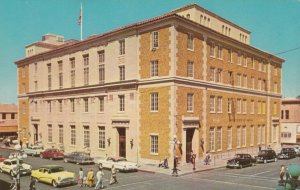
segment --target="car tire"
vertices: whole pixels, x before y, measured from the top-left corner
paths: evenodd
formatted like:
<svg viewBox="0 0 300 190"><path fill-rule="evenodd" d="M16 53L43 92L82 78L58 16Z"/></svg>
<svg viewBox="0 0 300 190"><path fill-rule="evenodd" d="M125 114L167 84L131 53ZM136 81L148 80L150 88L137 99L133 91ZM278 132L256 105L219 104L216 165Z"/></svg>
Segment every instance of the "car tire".
<svg viewBox="0 0 300 190"><path fill-rule="evenodd" d="M52 185L55 189L56 188L58 184L55 182L55 180L52 181Z"/></svg>
<svg viewBox="0 0 300 190"><path fill-rule="evenodd" d="M264 159L263 163L266 164L267 163L267 159Z"/></svg>
<svg viewBox="0 0 300 190"><path fill-rule="evenodd" d="M64 159L64 162L67 163L68 163L68 161L65 157Z"/></svg>

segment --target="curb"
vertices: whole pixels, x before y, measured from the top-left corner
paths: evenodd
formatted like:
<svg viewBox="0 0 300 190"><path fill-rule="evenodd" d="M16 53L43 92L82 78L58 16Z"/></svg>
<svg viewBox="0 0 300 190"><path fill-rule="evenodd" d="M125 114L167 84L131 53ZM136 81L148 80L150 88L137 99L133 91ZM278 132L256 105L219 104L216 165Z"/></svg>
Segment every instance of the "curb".
<svg viewBox="0 0 300 190"><path fill-rule="evenodd" d="M139 172L149 173L154 174L158 172L152 171L151 171L143 169L138 169L138 173Z"/></svg>

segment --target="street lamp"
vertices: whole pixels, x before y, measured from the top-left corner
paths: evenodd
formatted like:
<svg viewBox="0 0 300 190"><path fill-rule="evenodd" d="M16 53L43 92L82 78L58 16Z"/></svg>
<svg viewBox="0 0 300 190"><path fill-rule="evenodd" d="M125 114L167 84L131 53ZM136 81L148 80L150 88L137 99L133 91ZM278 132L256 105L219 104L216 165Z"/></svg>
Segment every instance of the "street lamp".
<svg viewBox="0 0 300 190"><path fill-rule="evenodd" d="M20 144L16 144L18 145L15 145L15 150L17 150L17 154L10 155L9 158L10 159L16 158L17 162L17 168L16 173L17 171L17 181L16 179L17 190L20 190L20 164L19 160L23 158L27 158L27 155L25 154L23 154L20 152L21 148Z"/></svg>

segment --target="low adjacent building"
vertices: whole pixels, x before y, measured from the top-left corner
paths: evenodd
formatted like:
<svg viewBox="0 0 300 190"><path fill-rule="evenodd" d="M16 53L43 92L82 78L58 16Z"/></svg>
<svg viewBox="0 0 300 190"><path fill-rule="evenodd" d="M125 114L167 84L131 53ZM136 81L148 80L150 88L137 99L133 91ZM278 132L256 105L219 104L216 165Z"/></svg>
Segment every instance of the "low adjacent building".
<svg viewBox="0 0 300 190"><path fill-rule="evenodd" d="M18 121L17 106L14 104L0 104L0 138L4 138L10 136L17 136L18 132Z"/></svg>

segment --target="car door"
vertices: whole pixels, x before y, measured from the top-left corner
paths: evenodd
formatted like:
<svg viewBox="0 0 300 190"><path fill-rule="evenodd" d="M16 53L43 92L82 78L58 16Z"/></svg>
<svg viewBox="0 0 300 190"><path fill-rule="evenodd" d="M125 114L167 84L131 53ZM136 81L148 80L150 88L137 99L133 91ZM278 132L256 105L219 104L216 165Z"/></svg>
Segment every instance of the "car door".
<svg viewBox="0 0 300 190"><path fill-rule="evenodd" d="M3 164L2 170L8 173L10 172L11 168L11 162L9 161L4 161Z"/></svg>
<svg viewBox="0 0 300 190"><path fill-rule="evenodd" d="M251 165L251 156L249 155L245 155L245 164L247 165Z"/></svg>

